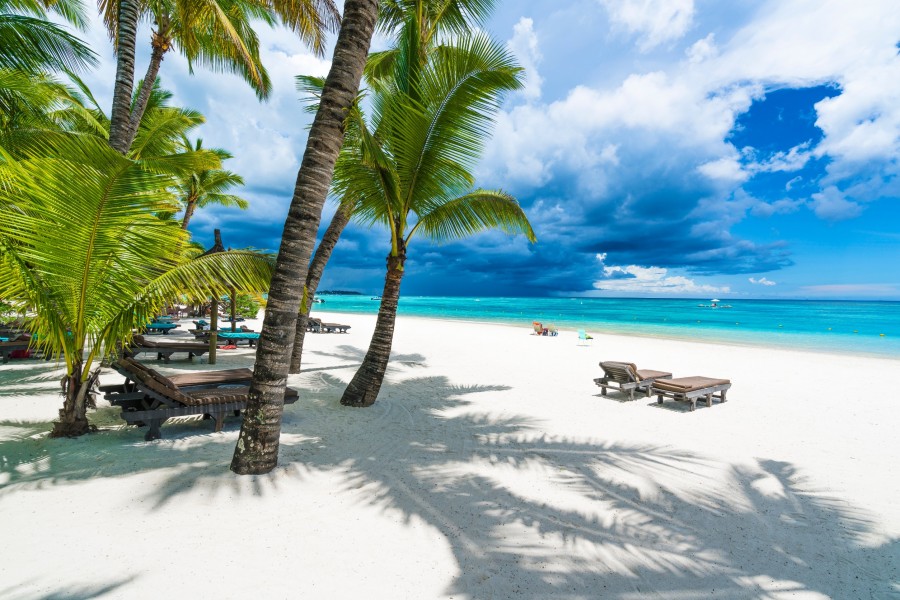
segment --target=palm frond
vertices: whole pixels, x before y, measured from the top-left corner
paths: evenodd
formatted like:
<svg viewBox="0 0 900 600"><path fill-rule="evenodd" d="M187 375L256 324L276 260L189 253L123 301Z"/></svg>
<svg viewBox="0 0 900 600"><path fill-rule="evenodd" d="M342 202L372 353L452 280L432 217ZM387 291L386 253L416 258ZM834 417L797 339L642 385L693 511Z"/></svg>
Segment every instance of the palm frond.
<svg viewBox="0 0 900 600"><path fill-rule="evenodd" d="M45 70L58 71L64 70L77 71L97 64L97 55L79 39L55 24L33 16L0 13L0 68L17 69L33 72Z"/></svg>
<svg viewBox="0 0 900 600"><path fill-rule="evenodd" d="M433 210L422 216L407 238L407 243L416 231L420 231L434 242L441 242L460 239L488 229L498 229L510 234L524 234L531 243L536 242L535 234L523 210L514 197L501 191L479 189L457 198L438 204Z"/></svg>

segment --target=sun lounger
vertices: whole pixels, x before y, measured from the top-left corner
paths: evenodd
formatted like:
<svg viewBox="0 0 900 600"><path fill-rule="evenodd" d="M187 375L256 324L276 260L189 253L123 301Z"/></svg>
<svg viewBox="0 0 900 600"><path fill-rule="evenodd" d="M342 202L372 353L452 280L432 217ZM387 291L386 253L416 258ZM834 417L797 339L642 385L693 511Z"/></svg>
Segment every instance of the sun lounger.
<svg viewBox="0 0 900 600"><path fill-rule="evenodd" d="M543 327L542 323L533 320L533 327L535 334L541 336L545 336L549 333L548 329Z"/></svg>
<svg viewBox="0 0 900 600"><path fill-rule="evenodd" d="M599 363L604 372L604 376L593 380L600 387L602 395L607 395L607 388L615 385L620 391L629 393L629 397L633 401L635 390L645 391L648 398L651 394L651 387L654 381L661 379L667 379L672 377L672 373L652 370L638 370L634 364L615 361L605 361Z"/></svg>
<svg viewBox="0 0 900 600"><path fill-rule="evenodd" d="M691 412L696 409L697 398L704 398L708 407L712 407L712 401L715 397L722 403L726 402L726 394L731 385L730 379L720 379L698 376L693 376L674 379L657 380L652 383L652 393L657 395L657 402L662 405L664 396L675 400L689 402Z"/></svg>
<svg viewBox="0 0 900 600"><path fill-rule="evenodd" d="M307 331L317 333L321 333L322 321L319 319L310 317L307 322Z"/></svg>
<svg viewBox="0 0 900 600"><path fill-rule="evenodd" d="M157 339L150 339L142 335L135 335L132 341L132 345L125 350L126 354L133 357L137 356L142 353L157 353L157 360L161 359L168 363L171 355L178 352L186 352L188 355L188 360L192 360L194 356L201 356L209 350L208 344L197 342L182 342Z"/></svg>
<svg viewBox="0 0 900 600"><path fill-rule="evenodd" d="M321 329L328 333L347 333L351 326L347 325L332 323L321 323Z"/></svg>
<svg viewBox="0 0 900 600"><path fill-rule="evenodd" d="M181 416L200 415L215 420L215 432L221 431L226 416L230 414L238 415L247 405L249 387L239 384L247 382L248 369L214 372L208 372L204 377L214 382L201 388L201 374L187 374L173 378L166 377L135 360L124 357L112 366L126 377L126 383L121 386L103 386L101 390L112 404L121 407L123 421L138 426L150 426L144 440L150 441L161 437L160 428L167 419ZM298 395L295 390L287 388L284 399L285 404L296 402Z"/></svg>
<svg viewBox="0 0 900 600"><path fill-rule="evenodd" d="M2 354L2 363L6 364L13 353L20 353L25 352L29 349L30 341L27 337L21 336L4 342L0 342L0 354Z"/></svg>
<svg viewBox="0 0 900 600"><path fill-rule="evenodd" d="M153 332L161 333L164 335L168 335L169 331L181 326L179 324L171 323L166 323L154 322L147 325L144 328L148 333Z"/></svg>

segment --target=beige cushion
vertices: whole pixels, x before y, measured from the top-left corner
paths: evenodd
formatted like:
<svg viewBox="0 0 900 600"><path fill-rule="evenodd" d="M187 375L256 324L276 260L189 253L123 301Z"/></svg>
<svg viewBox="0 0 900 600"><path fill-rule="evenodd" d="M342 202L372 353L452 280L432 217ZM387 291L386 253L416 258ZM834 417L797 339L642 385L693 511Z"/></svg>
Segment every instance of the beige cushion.
<svg viewBox="0 0 900 600"><path fill-rule="evenodd" d="M654 379L662 378L667 377L671 377L672 373L645 369L636 371L639 380Z"/></svg>
<svg viewBox="0 0 900 600"><path fill-rule="evenodd" d="M661 379L654 382L652 387L668 391L680 393L685 393L714 387L720 385L730 384L730 380L726 379L720 379L698 376L693 376L674 379Z"/></svg>

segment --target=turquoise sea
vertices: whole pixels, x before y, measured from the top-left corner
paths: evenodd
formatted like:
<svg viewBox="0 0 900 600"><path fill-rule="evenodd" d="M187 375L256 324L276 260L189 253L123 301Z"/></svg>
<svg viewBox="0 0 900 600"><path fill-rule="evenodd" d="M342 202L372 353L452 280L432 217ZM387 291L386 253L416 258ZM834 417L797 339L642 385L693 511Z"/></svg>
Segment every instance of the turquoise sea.
<svg viewBox="0 0 900 600"><path fill-rule="evenodd" d="M766 300L727 300L719 304L729 304L732 308L708 308L710 299L524 298L409 297L400 297L399 315L514 324L530 329L534 320L563 329L585 329L589 332L614 333L764 346L785 347L818 351L870 355L900 359L900 302L808 301ZM380 303L367 296L326 295L324 304L316 304L313 310L375 314Z"/></svg>

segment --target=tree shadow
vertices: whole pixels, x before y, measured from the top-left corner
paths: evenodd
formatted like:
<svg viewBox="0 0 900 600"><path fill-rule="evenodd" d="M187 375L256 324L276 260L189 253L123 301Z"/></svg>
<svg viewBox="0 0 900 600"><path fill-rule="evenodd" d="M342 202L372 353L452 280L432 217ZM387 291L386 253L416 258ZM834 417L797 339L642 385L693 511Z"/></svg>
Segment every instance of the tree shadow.
<svg viewBox="0 0 900 600"><path fill-rule="evenodd" d="M28 582L18 585L4 588L0 588L0 598L11 600L84 600L104 597L108 594L112 594L133 581L137 577L131 576L119 579L115 581L103 584L75 585L68 585L52 591L43 591L39 593L32 592L29 588L38 582Z"/></svg>
<svg viewBox="0 0 900 600"><path fill-rule="evenodd" d="M819 594L839 598L895 597L900 553L896 539L883 535L866 512L812 486L791 463L768 458L733 464L705 455L659 446L540 436L540 423L507 410L518 400L514 386L455 383L444 377L388 378L376 405L362 410L338 406L346 382L322 370L300 374L301 401L286 407L282 429L280 469L267 476L239 478L227 471L235 436L198 432L196 423L165 425L163 441L144 443L139 429L114 428L74 440L47 440L40 424L4 424L16 434L0 436L0 498L11 492L153 471L164 476L161 484L148 487L142 499L152 513L187 495L227 492L229 496L276 494L283 478L302 478L311 471L339 474L343 483L339 491L366 505L421 520L440 533L459 569L446 593L470 598L511 597L531 599L599 597L737 598ZM357 348L344 347L330 358L356 356ZM236 432L237 420L226 427Z"/></svg>
<svg viewBox="0 0 900 600"><path fill-rule="evenodd" d="M348 345L342 345L337 348L338 352L330 352L310 350L304 350L304 355L308 354L350 361L360 365L365 357L367 350L359 347ZM409 367L422 367L426 366L426 359L423 355L418 353L402 354L392 350L388 367L399 365L398 364Z"/></svg>

